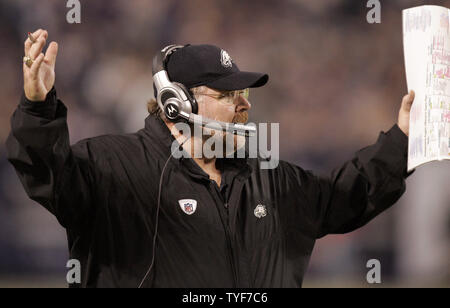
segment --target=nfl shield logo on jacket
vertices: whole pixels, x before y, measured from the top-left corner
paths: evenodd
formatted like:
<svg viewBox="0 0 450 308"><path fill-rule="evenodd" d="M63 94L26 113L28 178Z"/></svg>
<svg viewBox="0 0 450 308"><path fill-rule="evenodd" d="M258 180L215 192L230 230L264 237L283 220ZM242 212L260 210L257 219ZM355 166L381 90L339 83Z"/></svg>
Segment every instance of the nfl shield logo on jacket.
<svg viewBox="0 0 450 308"><path fill-rule="evenodd" d="M189 215L193 214L196 210L197 205L197 201L192 199L182 199L178 201L181 208L185 213Z"/></svg>

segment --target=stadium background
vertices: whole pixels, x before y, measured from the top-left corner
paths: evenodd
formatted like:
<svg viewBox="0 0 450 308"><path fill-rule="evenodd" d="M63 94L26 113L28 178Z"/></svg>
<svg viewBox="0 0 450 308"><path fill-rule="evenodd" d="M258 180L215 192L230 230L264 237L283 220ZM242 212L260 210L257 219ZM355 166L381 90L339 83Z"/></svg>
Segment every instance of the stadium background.
<svg viewBox="0 0 450 308"><path fill-rule="evenodd" d="M270 81L266 87L251 91L251 122L280 122L280 158L321 173L327 173L351 157L355 151L374 142L381 130L386 131L395 123L402 96L406 93L402 43L401 9L431 3L427 1L381 1L381 24L367 24L366 0L215 1L135 0L81 1L81 24L67 24L66 19L66 1L0 0L0 89L1 97L0 120L0 287L66 287L65 277L68 254L65 233L52 215L27 197L11 165L6 161L4 143L9 132L9 119L18 102L22 89L22 70L23 42L27 32L39 28L48 29L50 40L58 41L60 47L56 68L56 86L59 96L69 108L68 120L72 143L84 138L109 133L133 132L143 127L147 101L152 95L150 62L156 51L167 44L210 43L225 48L242 69L269 73ZM382 286L450 286L450 216L449 161L421 166L407 181L407 191L396 205L362 229L350 234L329 236L318 241L304 283L304 287L369 286L366 282L366 261L375 258L381 261ZM450 7L450 1L433 1L434 4Z"/></svg>

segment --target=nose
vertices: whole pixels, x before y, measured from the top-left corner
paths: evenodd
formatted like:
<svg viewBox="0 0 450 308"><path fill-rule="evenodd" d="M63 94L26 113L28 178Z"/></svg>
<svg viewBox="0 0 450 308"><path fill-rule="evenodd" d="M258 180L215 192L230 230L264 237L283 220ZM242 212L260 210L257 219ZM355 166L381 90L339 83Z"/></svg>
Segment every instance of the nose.
<svg viewBox="0 0 450 308"><path fill-rule="evenodd" d="M237 112L247 111L251 109L251 104L246 98L241 95L237 98L237 102L236 111Z"/></svg>

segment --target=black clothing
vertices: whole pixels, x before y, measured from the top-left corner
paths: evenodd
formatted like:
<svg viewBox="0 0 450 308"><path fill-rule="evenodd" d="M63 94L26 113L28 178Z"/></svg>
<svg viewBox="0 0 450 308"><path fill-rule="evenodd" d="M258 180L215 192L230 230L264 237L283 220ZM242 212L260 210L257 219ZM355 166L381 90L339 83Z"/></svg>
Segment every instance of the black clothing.
<svg viewBox="0 0 450 308"><path fill-rule="evenodd" d="M283 161L274 169L259 169L260 159L227 159L223 161L224 174L223 179L232 174L231 178L222 181L226 187L224 196L214 181L190 158L171 159L165 171L162 188L155 267L144 286L163 287L300 287L316 239L331 233L345 233L360 227L396 202L405 190L408 138L395 124L387 133L381 132L376 143L357 152L353 158L326 178ZM82 287L137 287L150 265L159 182L162 168L170 154L173 137L165 124L154 116L146 117L144 128L135 133L119 135L106 135L85 139L70 147L65 108L53 88L44 102L29 102L23 97L11 120L12 131L7 141L8 160L13 164L28 195L49 210L67 230L70 257L81 261ZM197 208L193 214L187 215L178 203L182 199L197 200ZM259 209L265 209L266 216L256 217L255 208L259 205Z"/></svg>

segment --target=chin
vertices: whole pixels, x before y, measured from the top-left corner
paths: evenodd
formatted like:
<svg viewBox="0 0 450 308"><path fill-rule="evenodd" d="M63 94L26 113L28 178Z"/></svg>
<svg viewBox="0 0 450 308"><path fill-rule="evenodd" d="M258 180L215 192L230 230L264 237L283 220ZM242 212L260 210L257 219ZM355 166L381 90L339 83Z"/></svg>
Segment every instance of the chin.
<svg viewBox="0 0 450 308"><path fill-rule="evenodd" d="M228 139L225 137L231 133L225 133L223 137L223 141L224 157L232 156L232 155L240 149L245 146L246 142L246 138L244 136L238 135L233 135L233 138L229 138Z"/></svg>

